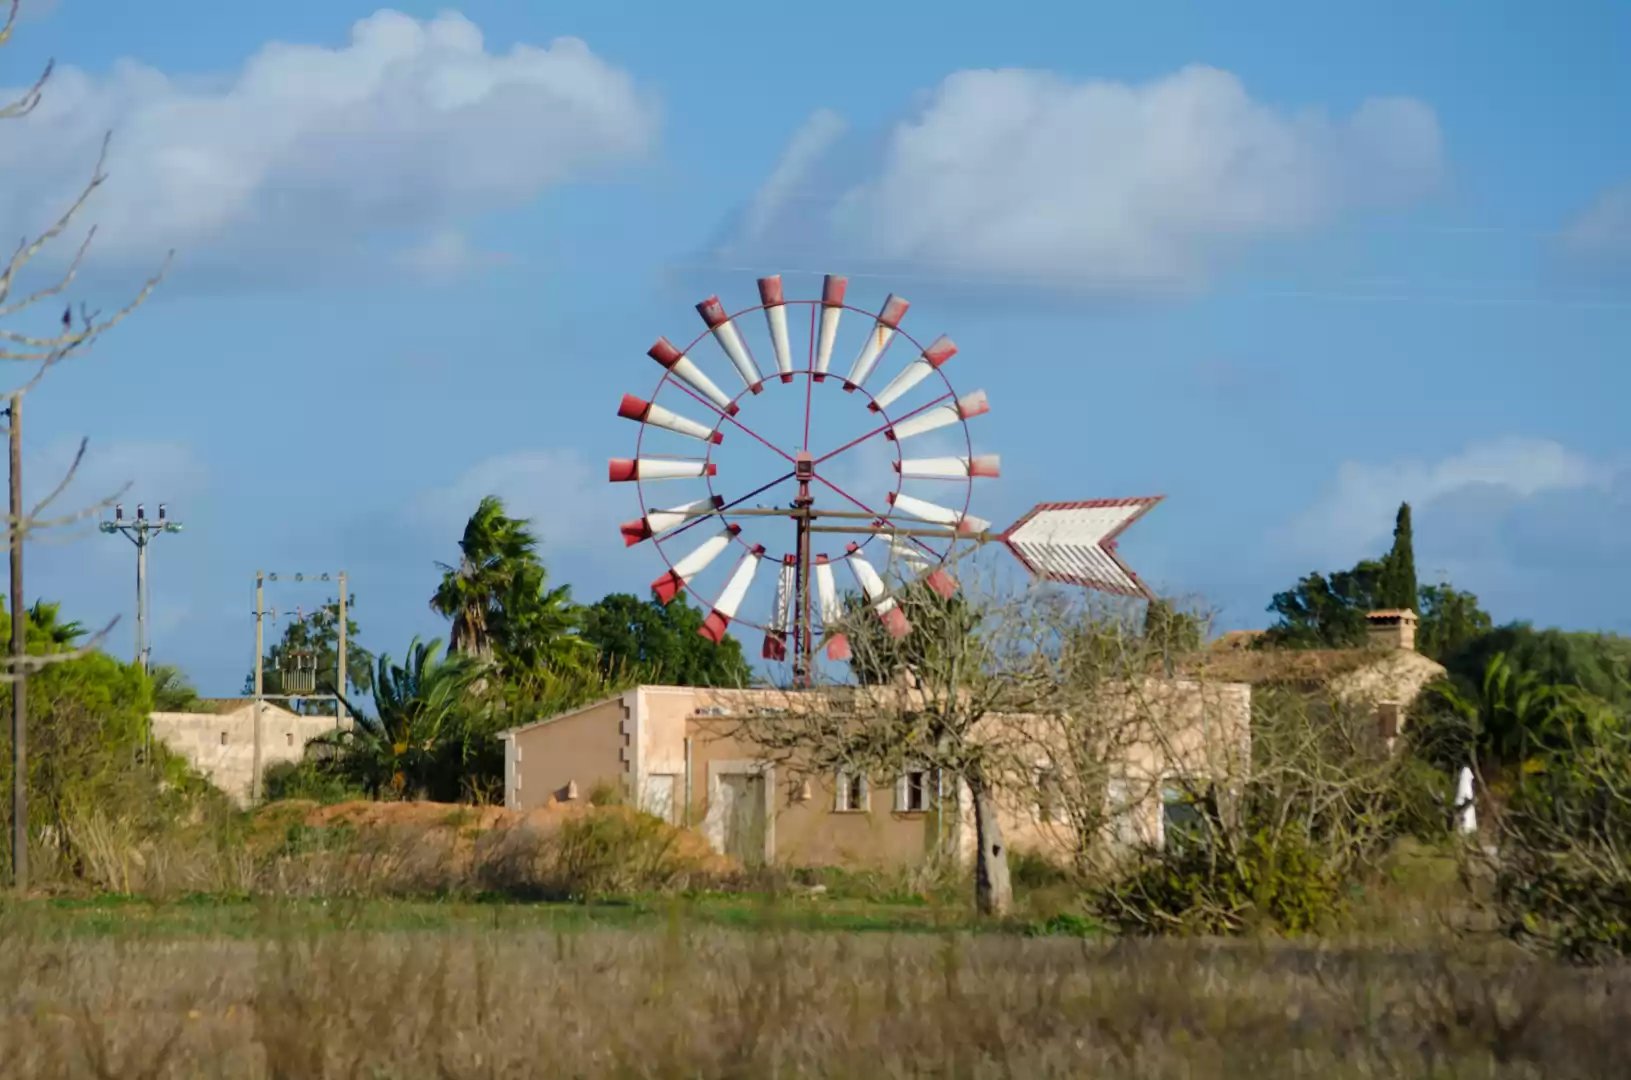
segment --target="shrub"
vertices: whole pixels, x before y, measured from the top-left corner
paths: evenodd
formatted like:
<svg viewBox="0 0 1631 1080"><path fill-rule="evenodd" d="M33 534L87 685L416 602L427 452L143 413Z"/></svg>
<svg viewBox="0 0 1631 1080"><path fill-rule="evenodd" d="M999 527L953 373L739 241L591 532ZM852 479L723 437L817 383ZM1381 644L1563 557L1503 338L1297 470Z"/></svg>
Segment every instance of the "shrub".
<svg viewBox="0 0 1631 1080"><path fill-rule="evenodd" d="M1575 729L1568 748L1536 760L1520 773L1499 819L1494 898L1496 912L1510 937L1527 946L1547 950L1577 962L1596 962L1611 956L1631 956L1631 785L1631 735L1617 725Z"/></svg>
<svg viewBox="0 0 1631 1080"><path fill-rule="evenodd" d="M1088 906L1098 917L1127 933L1235 934L1262 930L1295 934L1315 930L1345 917L1348 895L1374 872L1389 849L1420 814L1419 767L1382 746L1369 709L1319 702L1292 692L1265 692L1253 699L1253 755L1237 772L1181 785L1189 810L1181 830L1169 822L1165 844L1139 850L1124 874L1091 890Z"/></svg>

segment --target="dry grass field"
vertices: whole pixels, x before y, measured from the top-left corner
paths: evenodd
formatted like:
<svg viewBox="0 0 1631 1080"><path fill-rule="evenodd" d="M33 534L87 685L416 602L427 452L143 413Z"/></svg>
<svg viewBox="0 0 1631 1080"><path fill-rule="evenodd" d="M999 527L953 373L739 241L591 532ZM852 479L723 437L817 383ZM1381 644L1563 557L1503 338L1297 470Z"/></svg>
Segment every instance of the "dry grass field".
<svg viewBox="0 0 1631 1080"><path fill-rule="evenodd" d="M626 926L450 923L417 931L322 928L266 907L254 934L69 932L57 918L7 913L0 942L0 1074L20 1078L306 1078L709 1077L1623 1077L1631 1040L1631 972L1575 970L1521 957L1500 947L1438 946L1414 950L1277 943L1108 942L1001 934L808 932L781 928L731 929L674 916Z"/></svg>

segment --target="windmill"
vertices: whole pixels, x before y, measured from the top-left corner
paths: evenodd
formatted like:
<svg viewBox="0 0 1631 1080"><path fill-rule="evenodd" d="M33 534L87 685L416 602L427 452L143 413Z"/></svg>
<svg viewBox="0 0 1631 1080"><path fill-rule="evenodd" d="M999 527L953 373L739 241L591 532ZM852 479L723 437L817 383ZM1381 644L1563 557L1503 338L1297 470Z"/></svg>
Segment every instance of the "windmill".
<svg viewBox="0 0 1631 1080"><path fill-rule="evenodd" d="M1002 543L1034 577L1127 596L1149 597L1149 591L1116 552L1116 537L1161 500L1154 497L1042 503L1000 532L970 513L976 481L1000 476L999 456L975 453L970 422L990 410L985 391L958 394L945 371L958 348L943 334L925 346L901 327L909 303L891 293L874 314L846 304L847 279L827 274L818 300L786 300L779 275L758 279L760 304L729 315L717 295L697 304L705 328L684 349L660 337L648 354L664 369L650 398L624 394L617 415L640 424L633 457L610 459L609 481L635 485L642 514L620 526L626 546L652 542L667 569L651 584L659 601L667 605L683 590L714 598L700 633L718 643L733 623L764 631L762 656L775 661L792 657L796 683L809 684L818 641L831 661L850 658L835 567L844 563L868 607L893 636L910 633L909 622L868 549L880 544L885 571L896 581L922 583L948 599L958 587L946 568L958 544ZM846 454L879 446L894 459L859 496L843 471ZM694 354L710 336L742 385L729 394L706 373ZM768 482L724 462L727 439L764 457ZM904 341L911 357L880 389L867 386L896 343ZM863 331L847 373L832 369L841 333L858 325ZM845 406L849 428L834 438L828 418L812 428L818 400ZM762 617L747 612L756 581L774 579L774 591ZM776 519L791 523L792 549L770 555ZM761 351L775 366L767 374L747 341L762 316ZM661 496L655 486L691 488L684 501ZM780 398L784 417L755 420ZM785 505L765 506L779 489L793 496ZM812 429L825 436L822 450L813 449Z"/></svg>

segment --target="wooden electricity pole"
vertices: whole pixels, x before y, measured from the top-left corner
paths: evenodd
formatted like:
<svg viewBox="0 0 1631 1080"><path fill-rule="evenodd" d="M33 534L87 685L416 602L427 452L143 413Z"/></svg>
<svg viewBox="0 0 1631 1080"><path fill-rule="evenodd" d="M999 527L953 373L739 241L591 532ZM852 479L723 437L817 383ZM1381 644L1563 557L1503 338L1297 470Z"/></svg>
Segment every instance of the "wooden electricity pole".
<svg viewBox="0 0 1631 1080"><path fill-rule="evenodd" d="M22 492L21 394L11 394L6 415L9 447L9 583L11 630L12 726L12 872L14 890L20 895L26 892L28 879L28 820L26 730L27 725L26 646L27 615L24 600L23 571L24 515Z"/></svg>

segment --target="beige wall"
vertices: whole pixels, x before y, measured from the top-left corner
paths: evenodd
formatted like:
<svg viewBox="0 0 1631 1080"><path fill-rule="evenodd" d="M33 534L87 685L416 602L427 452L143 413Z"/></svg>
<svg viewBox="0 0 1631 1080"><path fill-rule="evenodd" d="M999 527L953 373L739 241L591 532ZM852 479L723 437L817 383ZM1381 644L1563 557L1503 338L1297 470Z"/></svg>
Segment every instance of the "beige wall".
<svg viewBox="0 0 1631 1080"><path fill-rule="evenodd" d="M836 810L836 776L805 774L793 764L772 765L760 749L732 734L753 708L796 706L797 699L775 690L714 690L680 687L641 687L621 697L510 732L506 792L509 805L523 810L562 798L570 781L584 799L597 782L617 781L643 808L699 830L718 848L724 840L716 804L726 777L747 772L765 774L765 858L788 865L888 865L920 861L941 835L962 858L972 857L974 841L972 801L966 788L947 779L922 813L897 812L895 777L869 778L870 796L865 811ZM1151 679L1147 685L1105 702L1112 714L1159 720L1164 737L1134 739L1123 747L1129 790L1139 795L1125 826L1152 840L1160 836L1160 783L1165 774L1215 775L1250 751L1250 689L1246 685ZM1060 823L1040 820L1029 793L999 800L999 815L1010 850L1066 851L1074 841Z"/></svg>
<svg viewBox="0 0 1631 1080"><path fill-rule="evenodd" d="M587 799L598 784L625 786L632 771L633 747L628 712L633 692L512 731L506 735L506 805L513 809L531 809L566 799L568 786L576 784L578 798Z"/></svg>
<svg viewBox="0 0 1631 1080"><path fill-rule="evenodd" d="M836 810L836 776L804 775L794 764L768 769L770 783L768 856L779 864L798 866L884 866L921 861L930 847L937 821L934 811L907 813L895 811L895 785L892 777L871 777L866 810ZM735 720L700 717L689 721L692 743L692 822L718 847L720 825L708 812L722 774L749 767L749 762L768 767L760 750L730 734Z"/></svg>
<svg viewBox="0 0 1631 1080"><path fill-rule="evenodd" d="M250 799L254 769L254 705L247 704L228 713L151 713L152 734L242 806ZM262 769L281 762L301 760L309 741L335 730L336 720L331 716L300 716L274 705L262 705Z"/></svg>
<svg viewBox="0 0 1631 1080"><path fill-rule="evenodd" d="M1387 652L1379 652L1375 662L1333 679L1330 684L1330 693L1339 700L1355 703L1393 702L1407 705L1414 701L1428 685L1446 675L1446 668L1415 651L1395 650Z"/></svg>

